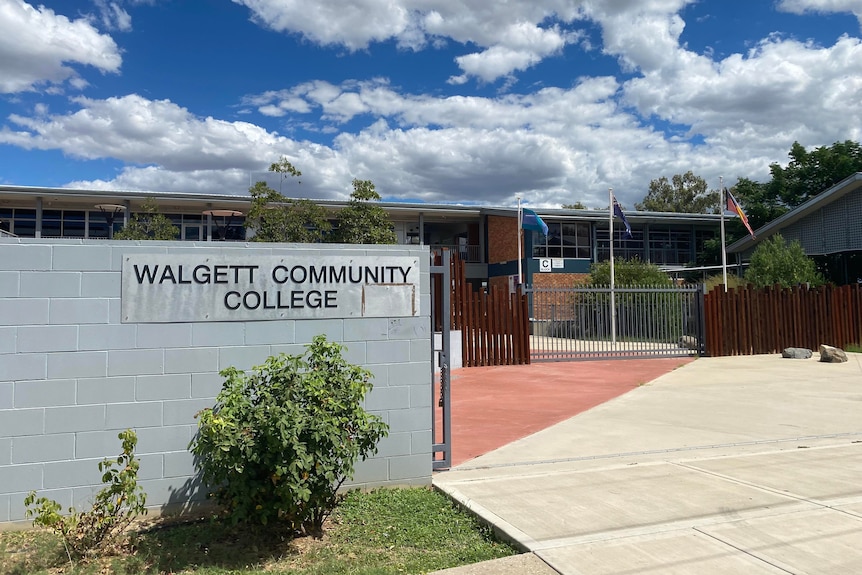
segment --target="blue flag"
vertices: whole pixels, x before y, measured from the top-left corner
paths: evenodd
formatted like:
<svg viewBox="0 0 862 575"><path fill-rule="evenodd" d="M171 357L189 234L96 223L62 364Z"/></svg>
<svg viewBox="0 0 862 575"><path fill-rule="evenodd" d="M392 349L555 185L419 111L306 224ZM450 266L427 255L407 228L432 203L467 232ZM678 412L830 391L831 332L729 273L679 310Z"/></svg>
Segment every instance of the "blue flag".
<svg viewBox="0 0 862 575"><path fill-rule="evenodd" d="M548 232L548 226L533 210L527 209L522 209L522 228L526 230L538 231L547 236Z"/></svg>
<svg viewBox="0 0 862 575"><path fill-rule="evenodd" d="M625 239L632 239L633 237L630 224L627 219L615 197L613 199L613 210L615 216L621 219L626 229Z"/></svg>

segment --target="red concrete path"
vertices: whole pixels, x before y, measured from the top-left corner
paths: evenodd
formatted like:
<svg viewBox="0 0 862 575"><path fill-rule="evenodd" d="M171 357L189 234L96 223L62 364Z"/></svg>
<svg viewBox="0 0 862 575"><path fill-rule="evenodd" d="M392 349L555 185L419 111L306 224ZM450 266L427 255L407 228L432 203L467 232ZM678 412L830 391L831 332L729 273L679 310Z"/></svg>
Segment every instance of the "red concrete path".
<svg viewBox="0 0 862 575"><path fill-rule="evenodd" d="M457 465L562 421L618 396L694 360L692 357L655 359L590 361L540 363L522 366L463 368L452 371L452 466ZM439 430L440 412L438 408L437 417ZM442 434L438 431L438 442Z"/></svg>

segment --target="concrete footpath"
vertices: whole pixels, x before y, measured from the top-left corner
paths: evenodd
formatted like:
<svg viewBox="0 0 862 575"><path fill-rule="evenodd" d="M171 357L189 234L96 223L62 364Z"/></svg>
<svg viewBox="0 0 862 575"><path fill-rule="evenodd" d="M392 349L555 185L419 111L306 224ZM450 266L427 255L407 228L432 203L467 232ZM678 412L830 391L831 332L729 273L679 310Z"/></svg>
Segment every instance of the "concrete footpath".
<svg viewBox="0 0 862 575"><path fill-rule="evenodd" d="M442 571L447 575L487 575L495 573L620 575L651 574L862 574L862 354L850 354L846 364L820 364L816 356L808 360L781 359L778 355L722 358L702 358L579 415L434 476L434 485L490 523L502 534L531 554Z"/></svg>

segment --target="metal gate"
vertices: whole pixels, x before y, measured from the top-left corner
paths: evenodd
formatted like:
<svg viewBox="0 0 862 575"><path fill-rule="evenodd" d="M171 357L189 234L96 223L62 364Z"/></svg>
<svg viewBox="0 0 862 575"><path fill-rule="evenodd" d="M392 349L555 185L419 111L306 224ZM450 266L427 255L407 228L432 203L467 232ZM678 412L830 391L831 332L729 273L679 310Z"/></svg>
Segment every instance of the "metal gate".
<svg viewBox="0 0 862 575"><path fill-rule="evenodd" d="M530 313L530 361L556 361L578 359L615 359L704 355L705 332L704 323L704 293L702 285L673 287L629 287L612 289L604 287L551 288L527 287Z"/></svg>
<svg viewBox="0 0 862 575"><path fill-rule="evenodd" d="M432 344L432 382L432 389L432 470L446 469L451 466L451 445L450 346L451 307L450 302L451 287L450 266L450 254L448 250L443 250L439 265L434 265L433 255L430 270L432 294L431 300Z"/></svg>

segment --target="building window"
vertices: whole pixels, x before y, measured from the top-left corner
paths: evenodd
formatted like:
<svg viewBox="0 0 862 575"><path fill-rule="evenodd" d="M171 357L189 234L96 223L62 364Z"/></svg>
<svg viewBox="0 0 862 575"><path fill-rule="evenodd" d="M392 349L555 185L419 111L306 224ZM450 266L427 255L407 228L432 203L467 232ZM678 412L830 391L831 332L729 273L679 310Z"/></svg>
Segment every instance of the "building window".
<svg viewBox="0 0 862 575"><path fill-rule="evenodd" d="M60 237L62 234L62 210L43 210L42 215L42 228L41 233L42 237Z"/></svg>
<svg viewBox="0 0 862 575"><path fill-rule="evenodd" d="M704 253L705 248L705 244L707 241L715 239L717 236L715 230L695 230L695 254L699 256Z"/></svg>
<svg viewBox="0 0 862 575"><path fill-rule="evenodd" d="M35 237L36 227L36 210L32 209L16 209L13 214L11 230L10 231L20 237Z"/></svg>
<svg viewBox="0 0 862 575"><path fill-rule="evenodd" d="M13 219L13 210L10 208L6 208L4 209L0 209L0 231L12 233Z"/></svg>
<svg viewBox="0 0 862 575"><path fill-rule="evenodd" d="M568 222L564 223L552 222L548 224L548 235L545 236L539 232L533 232L533 257L540 258L590 259L591 255L590 224L586 223L576 223Z"/></svg>
<svg viewBox="0 0 862 575"><path fill-rule="evenodd" d="M688 230L679 230L650 228L649 237L649 259L651 263L659 265L683 265L692 261L692 233Z"/></svg>
<svg viewBox="0 0 862 575"><path fill-rule="evenodd" d="M86 215L84 211L61 210L43 210L42 219L42 237L55 237L84 238L86 229Z"/></svg>
<svg viewBox="0 0 862 575"><path fill-rule="evenodd" d="M84 238L86 230L86 211L74 211L64 210L62 218L62 237Z"/></svg>
<svg viewBox="0 0 862 575"><path fill-rule="evenodd" d="M625 233L625 229L620 223L619 227L614 227L614 258L630 260L635 258L644 260L644 235L643 230L636 229L632 229L632 239L627 239L624 237ZM596 229L597 261L606 261L610 259L609 233L608 229Z"/></svg>

